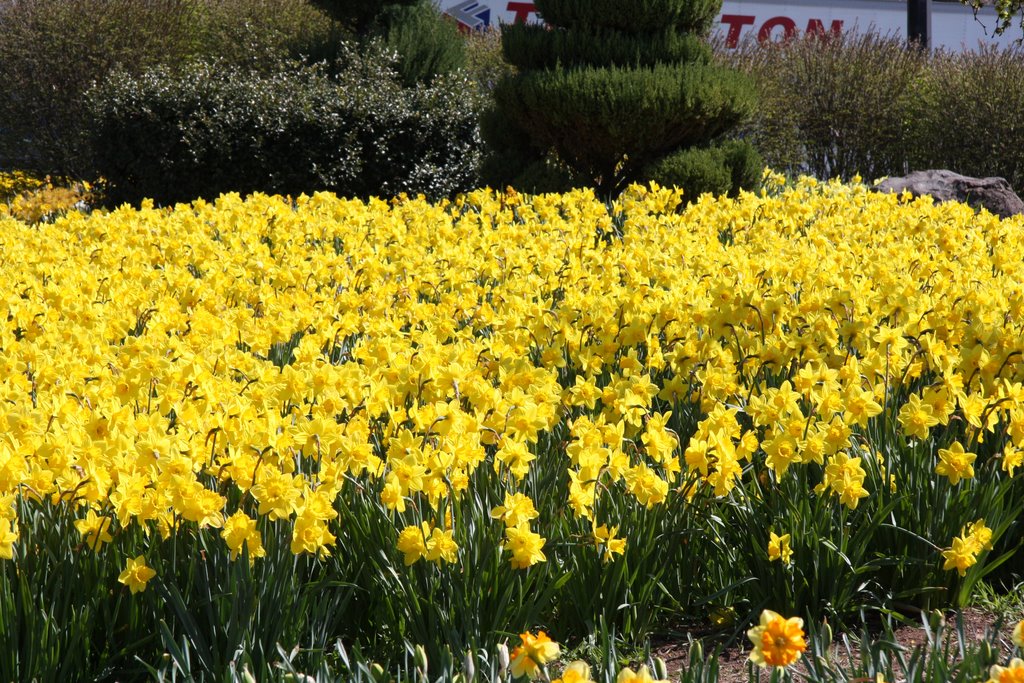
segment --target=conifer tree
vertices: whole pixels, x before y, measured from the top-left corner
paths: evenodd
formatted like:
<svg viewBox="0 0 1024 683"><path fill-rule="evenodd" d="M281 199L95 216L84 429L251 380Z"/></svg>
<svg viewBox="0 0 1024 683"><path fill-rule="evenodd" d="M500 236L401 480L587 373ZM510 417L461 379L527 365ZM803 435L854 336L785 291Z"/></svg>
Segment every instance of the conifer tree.
<svg viewBox="0 0 1024 683"><path fill-rule="evenodd" d="M313 0L316 4L329 13L337 20L348 26L358 34L365 34L379 22L386 9L395 6L406 6L418 4L419 0Z"/></svg>
<svg viewBox="0 0 1024 683"><path fill-rule="evenodd" d="M363 40L382 40L399 55L398 69L406 85L429 81L438 75L451 72L465 64L464 42L455 23L444 18L432 0L315 0L315 3Z"/></svg>
<svg viewBox="0 0 1024 683"><path fill-rule="evenodd" d="M508 184L535 191L564 189L558 185L570 182L592 184L604 197L616 194L631 182L652 179L683 185L690 194L705 190L730 191L760 175L759 159L751 147L742 141L710 147L754 109L754 86L743 75L714 64L706 39L722 0L535 0L536 9L548 25L518 24L504 27L502 39L505 58L518 69L496 85L494 108L484 116L483 131L492 151L484 167L485 180L498 187ZM570 171L569 179L559 175L559 166Z"/></svg>

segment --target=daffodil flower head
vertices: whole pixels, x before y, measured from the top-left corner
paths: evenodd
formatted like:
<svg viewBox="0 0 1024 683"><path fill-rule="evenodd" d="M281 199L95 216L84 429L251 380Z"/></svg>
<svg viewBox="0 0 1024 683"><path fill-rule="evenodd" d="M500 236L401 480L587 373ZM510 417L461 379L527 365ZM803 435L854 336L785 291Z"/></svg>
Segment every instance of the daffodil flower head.
<svg viewBox="0 0 1024 683"><path fill-rule="evenodd" d="M521 643L511 652L510 669L512 674L515 678L526 676L532 679L539 678L542 674L542 667L555 660L560 655L560 647L543 631L539 631L536 635L526 632L520 634Z"/></svg>
<svg viewBox="0 0 1024 683"><path fill-rule="evenodd" d="M646 665L642 665L636 672L629 668L625 668L620 671L616 678L616 683L668 683L667 679L654 679Z"/></svg>
<svg viewBox="0 0 1024 683"><path fill-rule="evenodd" d="M786 667L796 662L807 648L803 628L803 620L797 617L786 618L766 608L761 615L759 625L747 631L753 647L749 659L760 667Z"/></svg>
<svg viewBox="0 0 1024 683"><path fill-rule="evenodd" d="M124 571L119 575L118 580L121 584L128 586L132 593L134 594L145 590L147 583L156 575L156 571L147 566L144 556L141 555L127 561Z"/></svg>
<svg viewBox="0 0 1024 683"><path fill-rule="evenodd" d="M1024 683L1024 660L1017 658L1013 658L1006 667L995 665L991 667L988 681L985 683Z"/></svg>
<svg viewBox="0 0 1024 683"><path fill-rule="evenodd" d="M770 561L780 560L784 564L789 564L792 554L792 550L790 547L790 534L786 534L779 536L773 531L771 531L768 547L768 556Z"/></svg>
<svg viewBox="0 0 1024 683"><path fill-rule="evenodd" d="M552 680L552 683L587 683L592 681L591 672L589 665L582 661L576 660L567 665L560 677Z"/></svg>

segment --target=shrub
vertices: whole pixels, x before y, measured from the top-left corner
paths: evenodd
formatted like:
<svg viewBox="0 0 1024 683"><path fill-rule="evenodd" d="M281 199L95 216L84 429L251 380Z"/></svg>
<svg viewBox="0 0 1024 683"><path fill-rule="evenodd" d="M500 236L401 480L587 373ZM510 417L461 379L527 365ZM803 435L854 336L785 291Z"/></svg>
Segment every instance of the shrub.
<svg viewBox="0 0 1024 683"><path fill-rule="evenodd" d="M1024 191L1024 112L1020 105L1024 100L1024 55L1020 48L1002 49L991 47L977 51L955 54L944 52L935 53L929 62L925 77L918 84L919 97L910 163L913 168L947 168L971 176L1003 176L1019 192Z"/></svg>
<svg viewBox="0 0 1024 683"><path fill-rule="evenodd" d="M329 189L344 195L391 195L404 192L443 196L474 185L478 153L475 93L464 76L441 79L431 86L403 89L398 77L379 50L363 58L349 53L345 68L334 78L325 69L282 62L274 72L260 73L218 63L198 63L182 70L154 68L137 77L122 71L90 94L96 123L93 136L98 170L109 182L111 202L136 201L148 196L163 204L231 191L297 194Z"/></svg>
<svg viewBox="0 0 1024 683"><path fill-rule="evenodd" d="M669 30L653 36L639 35L611 29L603 29L587 33L568 31L552 31L543 25L521 23L507 26L503 28L503 47L506 60L522 69L544 69L547 65L558 64L564 67L595 66L610 63L634 66L651 66L663 62L692 62L706 64L711 60L711 48L701 37Z"/></svg>
<svg viewBox="0 0 1024 683"><path fill-rule="evenodd" d="M923 51L907 50L903 39L869 34L848 34L827 40L814 35L781 43L748 44L733 54L724 55L725 61L753 76L758 86L759 109L745 130L772 168L793 174L808 173L821 178L850 178L858 173L868 179L906 172L910 127L920 107L915 88L927 65Z"/></svg>
<svg viewBox="0 0 1024 683"><path fill-rule="evenodd" d="M314 0L315 4L327 12L337 20L345 24L357 33L363 34L374 28L387 8L399 5L409 6L418 3L422 0Z"/></svg>
<svg viewBox="0 0 1024 683"><path fill-rule="evenodd" d="M718 59L753 76L760 96L757 113L743 130L755 144L771 167L791 174L808 173L821 178L861 176L870 179L931 168L947 168L970 176L1005 176L1018 191L1024 191L1024 111L1018 105L1024 98L1024 61L1020 47L1005 49L991 47L958 53L908 50L901 38L850 34L824 40L814 35L783 43L747 44L734 51L719 50Z"/></svg>
<svg viewBox="0 0 1024 683"><path fill-rule="evenodd" d="M492 92L498 81L503 77L514 72L514 68L504 60L502 52L501 32L495 29L469 32L464 37L464 41L466 58L465 69L477 84L481 91L488 93Z"/></svg>
<svg viewBox="0 0 1024 683"><path fill-rule="evenodd" d="M88 172L88 150L83 135L85 115L80 96L90 82L100 79L118 64L141 69L188 51L186 6L174 0L135 1L131 0L34 0L30 2L8 3L0 14L0 167L18 168L44 175L48 173L78 175Z"/></svg>
<svg viewBox="0 0 1024 683"><path fill-rule="evenodd" d="M763 159L749 142L741 140L730 140L721 144L700 148L687 149L665 157L646 171L645 176L664 186L684 187L693 199L704 193L736 197L741 189L752 189L758 187L764 168Z"/></svg>
<svg viewBox="0 0 1024 683"><path fill-rule="evenodd" d="M82 177L92 172L90 149L85 132L88 115L83 98L84 91L117 68L136 74L159 64L178 65L199 55L251 66L279 61L281 55L323 57L327 46L337 42L337 29L331 20L303 0L149 0L36 0L7 4L0 14L0 167L20 168L38 173Z"/></svg>
<svg viewBox="0 0 1024 683"><path fill-rule="evenodd" d="M657 33L668 27L676 27L682 30L706 35L711 27L714 17L721 8L721 0L631 0L542 0L535 5L546 22L555 26L573 28L584 28L607 27L637 33Z"/></svg>
<svg viewBox="0 0 1024 683"><path fill-rule="evenodd" d="M317 4L352 30L366 44L378 39L383 40L398 53L397 69L406 85L429 81L441 74L451 73L465 64L464 46L455 23L447 20L431 0L317 0Z"/></svg>
<svg viewBox="0 0 1024 683"><path fill-rule="evenodd" d="M335 59L338 55L337 48L343 37L342 27L327 14L306 0L201 0L194 3L191 36L194 42L192 54L198 57L223 60L229 63L261 68L272 67L283 58L304 59L309 62Z"/></svg>
<svg viewBox="0 0 1024 683"><path fill-rule="evenodd" d="M398 7L391 10L385 42L399 55L397 67L405 86L411 86L420 82L429 82L440 75L452 72L463 67L466 60L464 44L456 24L444 18L432 4L421 4L408 7Z"/></svg>
<svg viewBox="0 0 1024 683"><path fill-rule="evenodd" d="M496 159L488 163L487 169L505 169L498 182L513 181L528 167L552 155L604 195L616 194L631 182L644 179L643 170L664 156L692 147L705 145L738 124L753 108L753 90L747 79L735 71L709 63L708 51L703 45L711 20L721 3L707 0L649 0L582 2L578 0L537 0L538 11L555 28L507 27L502 37L506 56L520 71L501 80L495 90L496 108L514 134L496 132L496 126L485 126Z"/></svg>

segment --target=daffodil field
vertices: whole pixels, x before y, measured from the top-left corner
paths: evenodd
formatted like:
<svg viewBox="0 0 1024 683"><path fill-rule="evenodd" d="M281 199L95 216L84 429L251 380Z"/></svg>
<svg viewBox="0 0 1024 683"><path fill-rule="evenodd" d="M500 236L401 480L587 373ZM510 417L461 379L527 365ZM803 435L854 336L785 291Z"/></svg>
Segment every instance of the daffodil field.
<svg viewBox="0 0 1024 683"><path fill-rule="evenodd" d="M480 190L437 205L413 198L361 201L320 194L295 198L231 195L174 207L67 213L47 223L0 218L0 680L140 680L163 673L218 681L248 671L355 671L354 660L443 671L504 666L494 648L540 629L563 645L607 633L637 644L656 631L700 624L742 631L766 613L838 625L862 611L962 606L978 582L1021 565L1024 449L1024 219L1003 220L963 205L873 193L864 185L769 178L762 193L685 203L675 190L635 186L610 204L586 190L540 197ZM539 655L511 673L536 674ZM793 620L778 627L797 643ZM776 627L763 616L755 637Z"/></svg>

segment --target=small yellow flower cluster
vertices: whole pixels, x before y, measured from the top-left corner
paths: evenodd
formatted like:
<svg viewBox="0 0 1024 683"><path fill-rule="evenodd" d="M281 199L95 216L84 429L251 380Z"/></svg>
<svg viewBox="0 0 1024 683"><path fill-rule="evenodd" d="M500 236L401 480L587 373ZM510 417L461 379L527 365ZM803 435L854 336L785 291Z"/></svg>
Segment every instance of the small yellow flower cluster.
<svg viewBox="0 0 1024 683"><path fill-rule="evenodd" d="M410 565L422 558L440 563L444 561L450 563L456 562L457 543L453 539L451 531L446 531L436 527L432 528L428 523L424 522L419 527L413 526L406 527L399 535L397 547L405 555L404 559L405 565Z"/></svg>
<svg viewBox="0 0 1024 683"><path fill-rule="evenodd" d="M823 481L815 488L816 493L829 492L837 495L842 503L852 509L856 509L860 499L867 497L870 493L863 487L867 475L861 466L861 457L850 457L843 451L830 457L824 473Z"/></svg>
<svg viewBox="0 0 1024 683"><path fill-rule="evenodd" d="M949 570L956 569L960 576L964 576L967 570L977 562L977 556L982 552L991 549L993 532L985 524L984 520L982 519L970 524L962 530L961 534L953 539L951 547L942 551L942 555L945 559L943 570Z"/></svg>
<svg viewBox="0 0 1024 683"><path fill-rule="evenodd" d="M511 653L509 670L513 678L539 679L545 676L547 665L553 663L560 655L560 646L543 631L539 631L536 635L528 632L520 634L520 644ZM593 681L589 665L582 661L576 660L566 665L559 677L550 680L554 683L587 683ZM667 683L667 679L654 679L646 665L635 671L628 667L622 667L616 678L616 683Z"/></svg>
<svg viewBox="0 0 1024 683"><path fill-rule="evenodd" d="M16 197L24 193L31 192L39 189L46 185L48 179L41 179L22 171L6 171L0 173L0 203L8 203Z"/></svg>
<svg viewBox="0 0 1024 683"><path fill-rule="evenodd" d="M92 200L92 186L86 182L57 182L48 177L40 179L19 171L12 172L0 172L0 217L9 216L30 223L51 220L57 216L77 207L89 204Z"/></svg>

